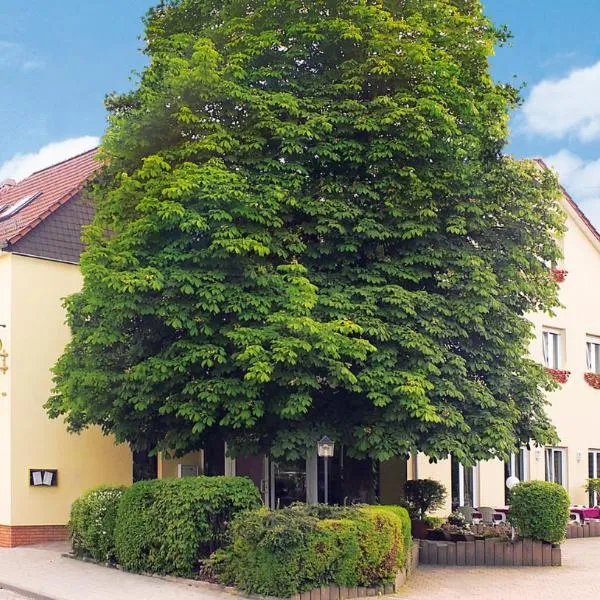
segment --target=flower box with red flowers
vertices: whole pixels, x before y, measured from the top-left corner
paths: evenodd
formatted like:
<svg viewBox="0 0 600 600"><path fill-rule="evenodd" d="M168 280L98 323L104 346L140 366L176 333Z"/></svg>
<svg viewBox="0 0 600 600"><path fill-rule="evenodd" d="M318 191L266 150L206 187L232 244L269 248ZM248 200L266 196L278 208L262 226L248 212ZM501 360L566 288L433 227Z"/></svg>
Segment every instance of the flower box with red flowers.
<svg viewBox="0 0 600 600"><path fill-rule="evenodd" d="M584 378L587 383L592 387L596 389L600 389L600 374L593 373L589 372L588 372L584 374Z"/></svg>
<svg viewBox="0 0 600 600"><path fill-rule="evenodd" d="M552 272L552 276L557 283L561 283L565 281L568 271L561 269L553 268L551 272Z"/></svg>
<svg viewBox="0 0 600 600"><path fill-rule="evenodd" d="M555 369L546 368L546 372L556 381L562 384L566 383L571 373L565 370Z"/></svg>

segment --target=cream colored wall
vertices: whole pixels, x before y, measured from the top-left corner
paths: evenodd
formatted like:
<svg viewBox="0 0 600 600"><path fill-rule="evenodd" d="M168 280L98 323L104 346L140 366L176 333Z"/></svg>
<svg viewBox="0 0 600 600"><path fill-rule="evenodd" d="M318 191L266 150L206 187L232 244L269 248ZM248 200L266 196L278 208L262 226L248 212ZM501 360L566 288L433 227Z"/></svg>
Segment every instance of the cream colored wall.
<svg viewBox="0 0 600 600"><path fill-rule="evenodd" d="M588 449L600 449L600 390L593 389L583 380L586 367L585 343L587 335L600 336L600 286L596 283L600 274L600 243L580 220L568 203L563 203L567 216L567 231L562 241L564 260L561 267L568 271L566 279L560 286L560 299L563 307L555 310L554 316L535 314L529 317L535 328L535 337L530 346L531 357L543 363L542 340L542 331L545 326L564 330L563 369L571 372L568 382L549 396L548 414L556 427L560 438L559 446L567 449L567 488L573 504L588 504L588 498L584 488L588 475ZM504 504L504 468L502 462L495 460L479 464L479 504L483 506L499 506ZM440 481L450 489L451 481L450 463L446 461L431 466L420 454L418 476L422 478L429 477ZM543 448L532 447L527 459L530 479L545 479L545 456Z"/></svg>
<svg viewBox="0 0 600 600"><path fill-rule="evenodd" d="M203 469L203 464L202 451L198 451L196 452L190 453L180 458L172 459L165 458L162 454L159 456L158 463L158 478L161 479L178 477L178 464L199 466L199 473L202 473Z"/></svg>
<svg viewBox="0 0 600 600"><path fill-rule="evenodd" d="M11 405L10 401L11 393L11 370L4 374L0 372L0 523L6 523L10 522L11 506L11 437L10 433L11 413ZM4 351L8 352L7 363L9 367L12 357L10 320L11 310L11 300L12 258L10 254L0 252L0 325L6 325L6 327L0 327L0 339Z"/></svg>
<svg viewBox="0 0 600 600"><path fill-rule="evenodd" d="M447 491L445 504L432 516L445 517L451 512L451 461L448 459L439 461L436 463L429 462L429 458L424 454L420 453L416 458L416 469L413 469L413 478L437 480L445 486Z"/></svg>
<svg viewBox="0 0 600 600"><path fill-rule="evenodd" d="M2 524L21 525L63 524L67 522L72 501L88 488L104 483L131 484L132 470L131 454L126 446L115 446L111 437L103 436L99 429L94 428L77 435L68 434L62 420L49 420L43 408L52 388L50 370L68 341L70 333L65 323L65 312L62 306L62 298L80 289L82 280L78 266L38 259L12 255L12 308L10 324L11 343L10 374L11 432L12 504L10 521L3 520ZM31 468L58 469L58 487L29 487L29 472Z"/></svg>
<svg viewBox="0 0 600 600"><path fill-rule="evenodd" d="M531 355L538 361L543 361L541 337L543 326L552 327L564 330L564 361L561 368L572 371L568 382L557 391L550 394L548 412L557 429L561 441L559 445L567 448L567 488L574 503L587 504L588 499L583 487L588 476L588 449L600 449L600 390L593 389L583 379L586 368L586 335L600 335L600 286L597 282L600 271L600 245L586 228L572 216L572 209L567 209L570 213L567 223L567 232L564 239L564 267L568 272L566 279L560 286L560 299L564 307L557 309L554 316L534 315L531 319L535 326L536 338L531 347ZM544 454L542 450L536 459L534 451L531 462L532 476L544 479ZM579 451L581 455L579 462L576 455Z"/></svg>

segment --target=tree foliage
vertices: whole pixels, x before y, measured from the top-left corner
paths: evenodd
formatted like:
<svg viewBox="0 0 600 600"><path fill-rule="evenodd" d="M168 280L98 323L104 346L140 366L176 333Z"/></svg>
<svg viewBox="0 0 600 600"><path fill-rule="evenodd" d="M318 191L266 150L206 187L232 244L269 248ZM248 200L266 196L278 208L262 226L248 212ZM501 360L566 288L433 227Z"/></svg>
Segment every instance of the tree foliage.
<svg viewBox="0 0 600 600"><path fill-rule="evenodd" d="M73 339L55 368L56 391L47 406L52 416L64 415L74 431L95 423L138 448L188 450L201 447L210 436L222 435L236 451L267 449L274 455L301 456L306 446L327 432L355 456L383 459L420 450L435 459L451 453L464 462L505 454L531 439L548 443L555 435L543 408L548 379L527 354L532 328L525 315L557 304L556 288L546 265L559 257L554 239L563 229L556 178L533 163L503 156L509 112L518 102L517 91L490 78L488 59L507 34L484 18L479 0L173 0L154 8L146 17L147 65L134 92L107 98L110 120L101 153L107 163L93 190L98 212L86 235L87 249L82 258L84 289L66 302Z"/></svg>

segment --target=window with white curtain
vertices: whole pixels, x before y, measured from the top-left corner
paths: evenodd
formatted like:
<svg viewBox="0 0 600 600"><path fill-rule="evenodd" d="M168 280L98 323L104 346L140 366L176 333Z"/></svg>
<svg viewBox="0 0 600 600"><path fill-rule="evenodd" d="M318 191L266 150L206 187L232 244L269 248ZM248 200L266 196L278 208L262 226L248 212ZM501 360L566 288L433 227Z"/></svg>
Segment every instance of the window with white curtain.
<svg viewBox="0 0 600 600"><path fill-rule="evenodd" d="M543 330L542 340L543 346L543 354L544 366L551 369L558 369L562 368L562 332L559 330L547 328Z"/></svg>
<svg viewBox="0 0 600 600"><path fill-rule="evenodd" d="M566 448L546 448L545 453L545 479L548 481L559 484L566 487L567 483L567 475L566 468L567 464L566 457Z"/></svg>
<svg viewBox="0 0 600 600"><path fill-rule="evenodd" d="M600 374L600 337L588 336L586 342L586 366L587 372L598 374Z"/></svg>

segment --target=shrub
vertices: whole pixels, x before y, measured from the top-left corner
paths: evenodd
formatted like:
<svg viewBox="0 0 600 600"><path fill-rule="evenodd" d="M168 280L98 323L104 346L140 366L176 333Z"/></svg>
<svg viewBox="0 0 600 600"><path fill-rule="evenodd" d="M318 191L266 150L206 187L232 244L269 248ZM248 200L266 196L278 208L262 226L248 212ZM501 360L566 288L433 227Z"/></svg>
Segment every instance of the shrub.
<svg viewBox="0 0 600 600"><path fill-rule="evenodd" d="M284 597L330 584L342 586L373 585L392 581L405 558L404 531L410 529L406 512L399 507L320 507L295 506L273 512L263 509L239 515L231 526L232 546L207 560L207 572L212 575L218 569L220 582L234 584L244 591L266 595Z"/></svg>
<svg viewBox="0 0 600 600"><path fill-rule="evenodd" d="M444 485L437 481L429 479L420 479L416 480L408 480L405 484L405 491L407 508L412 519L419 520L424 520L428 512L436 510L442 506L446 496L446 489Z"/></svg>
<svg viewBox="0 0 600 600"><path fill-rule="evenodd" d="M88 491L72 503L68 529L74 553L79 556L87 556L99 561L112 562L116 559L115 548L115 526L118 503L126 487L101 486Z"/></svg>
<svg viewBox="0 0 600 600"><path fill-rule="evenodd" d="M198 567L198 561L226 543L228 523L238 513L261 505L259 491L249 479L240 477L195 477L193 478L143 481L134 484L123 494L118 511L115 535L117 557L122 566L131 571L190 576Z"/></svg>
<svg viewBox="0 0 600 600"><path fill-rule="evenodd" d="M554 543L559 543L564 539L567 524L569 517L569 498L565 488L555 483L540 481L529 481L516 485L511 491L511 504L508 517L511 523L519 532L522 537Z"/></svg>
<svg viewBox="0 0 600 600"><path fill-rule="evenodd" d="M600 478L589 478L586 483L585 487L585 491L589 493L594 493L599 494L600 492Z"/></svg>
<svg viewBox="0 0 600 600"><path fill-rule="evenodd" d="M398 562L400 566L406 566L409 552L412 546L412 529L411 520L408 511L405 507L394 505L378 505L377 509L390 512L391 513L398 517L401 523L401 532L403 543L399 551Z"/></svg>

